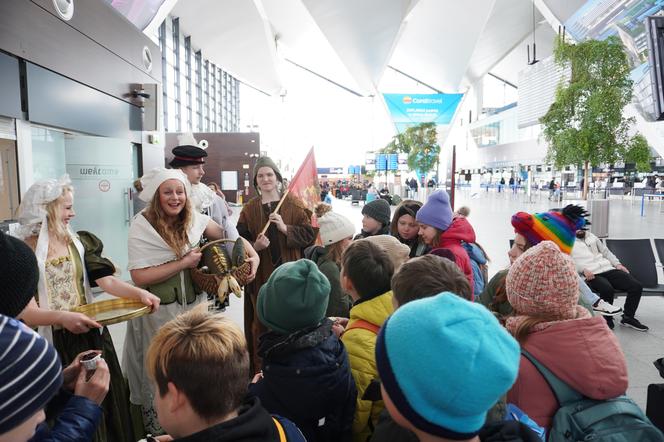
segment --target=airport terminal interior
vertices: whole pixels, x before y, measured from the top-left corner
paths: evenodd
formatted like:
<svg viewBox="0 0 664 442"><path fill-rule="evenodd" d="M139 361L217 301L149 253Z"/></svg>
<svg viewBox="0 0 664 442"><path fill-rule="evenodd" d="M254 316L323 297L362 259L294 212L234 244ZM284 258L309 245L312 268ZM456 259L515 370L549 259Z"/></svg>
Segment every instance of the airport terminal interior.
<svg viewBox="0 0 664 442"><path fill-rule="evenodd" d="M664 0L24 0L0 1L0 440L153 441L561 441L565 440L664 441Z"/></svg>

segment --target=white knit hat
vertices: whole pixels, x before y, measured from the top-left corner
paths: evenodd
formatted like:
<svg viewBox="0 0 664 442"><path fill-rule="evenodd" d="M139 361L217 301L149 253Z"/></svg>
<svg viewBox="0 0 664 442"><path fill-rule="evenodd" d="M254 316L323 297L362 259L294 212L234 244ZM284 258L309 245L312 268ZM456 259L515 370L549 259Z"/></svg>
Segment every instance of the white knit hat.
<svg viewBox="0 0 664 442"><path fill-rule="evenodd" d="M402 243L396 238L390 235L382 234L372 236L362 239L372 242L387 253L393 264L395 273L410 257L410 247Z"/></svg>
<svg viewBox="0 0 664 442"><path fill-rule="evenodd" d="M191 187L189 181L184 173L179 169L153 168L142 176L140 179L143 188L138 197L145 202L150 202L160 185L165 181L171 179L175 179L181 181L185 187L187 197L190 197L191 193Z"/></svg>
<svg viewBox="0 0 664 442"><path fill-rule="evenodd" d="M326 213L318 219L320 236L323 246L334 244L346 238L352 238L355 233L355 228L351 221L341 214L330 211Z"/></svg>

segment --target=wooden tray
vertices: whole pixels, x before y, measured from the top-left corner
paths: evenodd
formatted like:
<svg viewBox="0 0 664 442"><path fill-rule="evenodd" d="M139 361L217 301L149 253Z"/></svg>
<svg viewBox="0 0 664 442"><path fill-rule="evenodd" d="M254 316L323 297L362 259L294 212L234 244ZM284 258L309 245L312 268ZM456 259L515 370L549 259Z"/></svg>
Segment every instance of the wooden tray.
<svg viewBox="0 0 664 442"><path fill-rule="evenodd" d="M127 299L120 298L101 301L75 307L71 311L82 313L99 323L103 325L110 325L130 320L144 315L150 312L150 307L145 305L139 301Z"/></svg>

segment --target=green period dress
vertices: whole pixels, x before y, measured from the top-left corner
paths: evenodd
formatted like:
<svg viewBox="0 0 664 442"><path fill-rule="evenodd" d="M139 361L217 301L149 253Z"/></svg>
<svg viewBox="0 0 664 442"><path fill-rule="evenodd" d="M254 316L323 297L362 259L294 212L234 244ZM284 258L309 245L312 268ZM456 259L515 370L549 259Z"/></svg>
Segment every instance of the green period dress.
<svg viewBox="0 0 664 442"><path fill-rule="evenodd" d="M74 334L63 328L53 327L53 344L59 353L64 368L72 362L80 352L96 349L102 351L102 356L108 365L111 377L109 391L102 404L103 416L94 438L94 442L133 442L139 439L134 433L129 412L129 395L127 383L122 373L109 330L105 326L101 329L94 329L82 334ZM74 307L86 304L83 272L85 268L91 286L96 286L95 280L115 273L115 268L111 261L101 256L103 244L97 237L88 232L77 232L85 250L83 262L74 244L70 242L68 255L48 260L45 264L45 277L50 310L69 310Z"/></svg>

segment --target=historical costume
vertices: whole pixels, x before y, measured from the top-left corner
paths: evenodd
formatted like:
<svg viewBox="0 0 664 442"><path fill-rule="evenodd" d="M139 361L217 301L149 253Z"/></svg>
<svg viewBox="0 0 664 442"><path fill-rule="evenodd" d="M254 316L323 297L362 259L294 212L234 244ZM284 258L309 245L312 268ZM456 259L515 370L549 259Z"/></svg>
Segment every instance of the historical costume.
<svg viewBox="0 0 664 442"><path fill-rule="evenodd" d="M131 403L142 407L144 424L147 431L156 434L161 432L153 406L154 391L144 368L145 355L152 338L163 324L206 300L206 295L198 290L193 283L188 269L177 272L162 282L147 285L145 288L156 295L162 300L159 312L128 321L123 358L123 366L128 379L131 393ZM129 253L128 270L134 270L157 266L181 259L181 255L176 253L158 232L146 217L149 206L133 218L130 228L128 245ZM139 196L143 201L150 202L153 198L159 198L158 191L160 185L168 180L174 179L182 183L188 196L190 189L189 181L180 170L158 168L146 173L141 179L143 190ZM187 230L188 243L189 250L197 247L210 219L206 216L192 210L191 222ZM188 210L186 205L182 210Z"/></svg>
<svg viewBox="0 0 664 442"><path fill-rule="evenodd" d="M280 232L275 223L270 223L265 235L269 240L269 246L261 250L257 250L261 261L254 281L245 287L244 312L244 328L254 370L261 366L256 352L258 347L258 337L267 330L260 322L256 316L256 301L260 287L267 281L273 270L283 263L297 260L303 257L303 250L314 243L317 233L311 224L312 212L306 208L303 202L296 197L288 194L280 208L279 214L287 227L287 234ZM240 214L237 227L240 234L249 241L254 244L269 219L270 214L276 209L279 201L262 202L261 190L256 178L259 169L269 167L274 171L279 186L281 186L282 177L275 163L269 157L260 157L254 168L254 185L259 194L248 202L243 208Z"/></svg>
<svg viewBox="0 0 664 442"><path fill-rule="evenodd" d="M75 234L66 225L69 241L66 254L49 258L49 229L46 206L60 198L66 190L71 191L71 183L67 175L58 180L45 180L34 183L27 191L19 211L19 235L34 249L39 268L39 278L37 300L41 309L60 311L68 311L75 307L92 302L91 286L96 287L95 280L115 274L115 268L112 262L102 256L103 244L94 234L82 231ZM58 326L39 326L39 333L52 343L58 351L63 365L69 365L80 352L95 349L100 350L108 365L111 376L110 390L102 404L104 415L95 435L94 441L135 441L129 411L128 391L108 328L92 329L86 333L76 334Z"/></svg>

